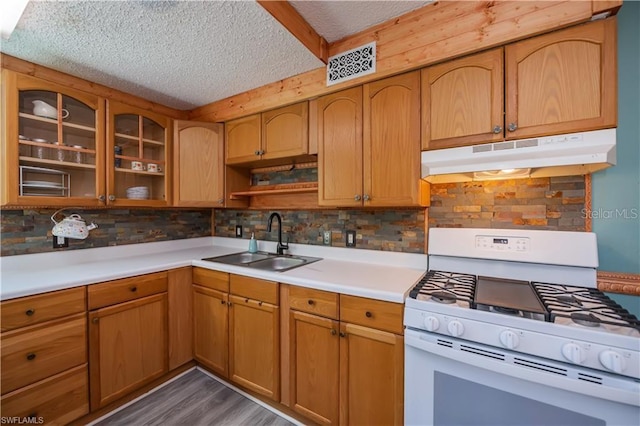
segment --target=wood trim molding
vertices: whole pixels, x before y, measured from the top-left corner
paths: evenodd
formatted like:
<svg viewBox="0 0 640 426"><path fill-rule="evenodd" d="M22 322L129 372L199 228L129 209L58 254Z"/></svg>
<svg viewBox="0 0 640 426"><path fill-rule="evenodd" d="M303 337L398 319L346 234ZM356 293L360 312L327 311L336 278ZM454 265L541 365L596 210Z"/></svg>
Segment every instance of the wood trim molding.
<svg viewBox="0 0 640 426"><path fill-rule="evenodd" d="M188 111L182 111L149 101L133 95L77 77L43 66L1 53L0 56L0 61L2 69L6 69L41 79L112 100L123 103L163 115L176 119L188 119Z"/></svg>
<svg viewBox="0 0 640 426"><path fill-rule="evenodd" d="M256 0L262 7L278 21L314 55L324 63L328 63L328 44L326 40L316 32L314 28L310 25L288 1L262 0Z"/></svg>
<svg viewBox="0 0 640 426"><path fill-rule="evenodd" d="M584 207L587 212L591 212L593 206L592 183L592 175L589 173L584 176L585 180L585 202ZM592 215L587 214L585 218L585 232L593 232L593 224Z"/></svg>
<svg viewBox="0 0 640 426"><path fill-rule="evenodd" d="M191 110L189 116L191 120L224 121L256 113L330 93L439 62L565 27L589 21L593 13L591 1L574 1L568 0L536 2L500 1L468 1L442 0L428 5L344 39L329 44L329 57L336 54L375 40L377 44L377 69L375 73L329 87L326 86L326 71L324 67L262 86Z"/></svg>
<svg viewBox="0 0 640 426"><path fill-rule="evenodd" d="M598 289L604 292L627 294L628 295L640 296L640 274L615 272L599 271L597 273L597 281Z"/></svg>

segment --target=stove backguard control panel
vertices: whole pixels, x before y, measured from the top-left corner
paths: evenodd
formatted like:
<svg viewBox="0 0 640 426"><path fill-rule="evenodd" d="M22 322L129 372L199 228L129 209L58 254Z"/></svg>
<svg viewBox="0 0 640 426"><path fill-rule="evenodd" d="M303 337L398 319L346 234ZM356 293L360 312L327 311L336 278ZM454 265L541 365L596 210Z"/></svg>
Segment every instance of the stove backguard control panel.
<svg viewBox="0 0 640 426"><path fill-rule="evenodd" d="M491 251L508 252L528 252L530 249L530 239L525 237L506 237L494 236L478 235L475 239L475 245L476 249Z"/></svg>

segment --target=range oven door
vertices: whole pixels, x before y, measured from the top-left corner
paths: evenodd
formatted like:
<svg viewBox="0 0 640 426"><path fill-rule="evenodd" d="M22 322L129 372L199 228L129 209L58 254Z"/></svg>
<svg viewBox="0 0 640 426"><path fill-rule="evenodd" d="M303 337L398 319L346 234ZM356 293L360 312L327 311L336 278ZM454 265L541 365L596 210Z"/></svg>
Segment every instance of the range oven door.
<svg viewBox="0 0 640 426"><path fill-rule="evenodd" d="M427 332L405 329L405 425L510 425L548 426L629 425L640 425L640 383L632 379L609 375L582 368L576 369L571 366Z"/></svg>

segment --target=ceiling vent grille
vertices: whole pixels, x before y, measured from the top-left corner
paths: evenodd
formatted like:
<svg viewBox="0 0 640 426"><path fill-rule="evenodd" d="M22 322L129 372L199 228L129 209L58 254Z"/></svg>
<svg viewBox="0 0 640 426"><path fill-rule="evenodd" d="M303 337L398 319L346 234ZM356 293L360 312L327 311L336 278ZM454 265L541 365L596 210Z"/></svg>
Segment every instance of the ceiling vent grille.
<svg viewBox="0 0 640 426"><path fill-rule="evenodd" d="M370 74L375 73L376 69L376 43L375 41L328 58L327 71L327 86L329 86Z"/></svg>

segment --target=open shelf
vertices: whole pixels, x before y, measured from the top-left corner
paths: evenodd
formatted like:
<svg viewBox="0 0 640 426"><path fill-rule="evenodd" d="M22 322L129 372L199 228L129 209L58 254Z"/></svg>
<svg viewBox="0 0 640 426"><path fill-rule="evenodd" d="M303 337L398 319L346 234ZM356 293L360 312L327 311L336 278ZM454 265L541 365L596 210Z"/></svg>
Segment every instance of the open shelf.
<svg viewBox="0 0 640 426"><path fill-rule="evenodd" d="M253 186L247 191L239 191L230 193L230 199L240 199L244 197L287 194L306 193L318 192L318 182L307 182L305 183L297 183L262 186Z"/></svg>
<svg viewBox="0 0 640 426"><path fill-rule="evenodd" d="M69 168L84 169L96 169L96 166L92 164L77 163L75 162L61 161L46 159L40 159L32 157L20 156L19 159L21 164L32 165L51 165L59 167Z"/></svg>

